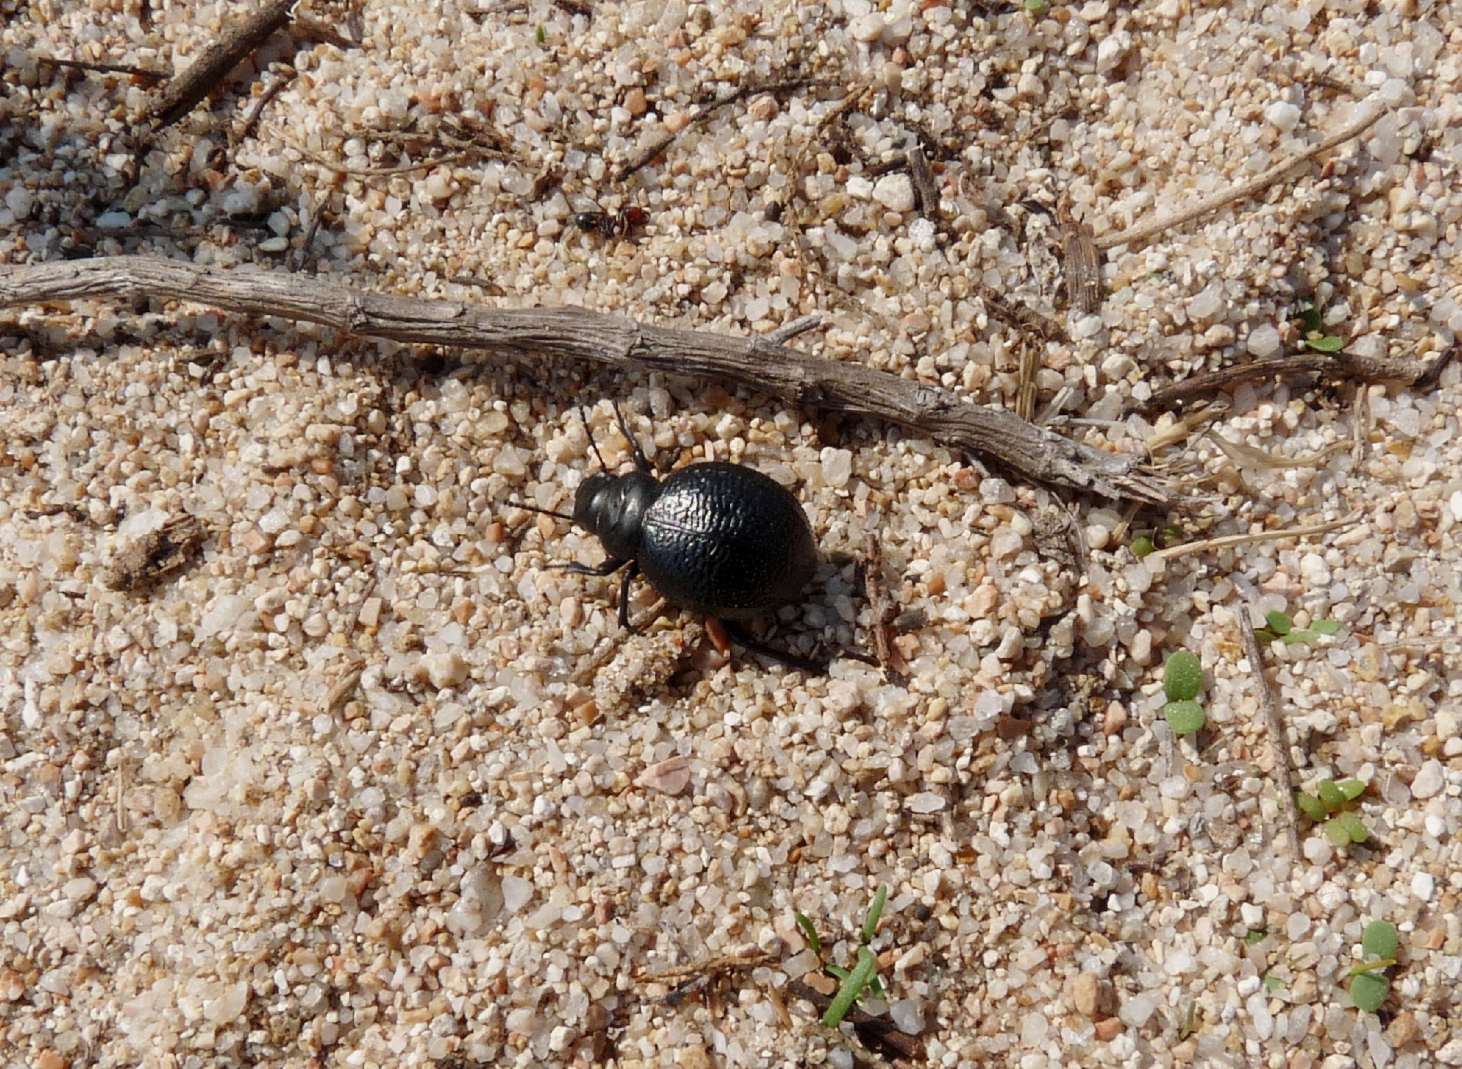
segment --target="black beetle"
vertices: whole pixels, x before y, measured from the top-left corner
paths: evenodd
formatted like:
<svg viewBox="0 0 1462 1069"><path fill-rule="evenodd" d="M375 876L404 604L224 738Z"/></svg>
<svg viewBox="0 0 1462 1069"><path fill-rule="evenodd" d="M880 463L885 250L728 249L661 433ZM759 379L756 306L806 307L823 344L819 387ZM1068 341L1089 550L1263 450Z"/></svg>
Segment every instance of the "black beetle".
<svg viewBox="0 0 1462 1069"><path fill-rule="evenodd" d="M720 620L740 645L796 667L812 670L826 666L762 645L736 623L797 599L811 579L818 563L818 552L805 514L796 496L771 478L747 466L724 462L697 463L680 469L659 481L616 405L617 422L633 450L635 470L625 475L610 474L590 435L590 443L604 471L587 476L578 488L572 516L518 504L522 507L568 519L600 540L607 557L598 567L572 562L555 566L577 574L605 576L624 568L617 616L622 627L629 628L629 590L635 575L642 575L670 604Z"/></svg>

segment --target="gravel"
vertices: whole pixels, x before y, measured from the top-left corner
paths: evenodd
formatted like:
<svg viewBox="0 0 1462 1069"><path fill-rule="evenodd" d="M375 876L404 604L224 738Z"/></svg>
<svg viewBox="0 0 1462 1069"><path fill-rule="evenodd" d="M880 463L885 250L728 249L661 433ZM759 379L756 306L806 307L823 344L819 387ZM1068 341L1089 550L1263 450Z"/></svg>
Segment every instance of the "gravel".
<svg viewBox="0 0 1462 1069"><path fill-rule="evenodd" d="M821 973L792 916L812 917L832 962L850 961L869 898L890 887L874 948L894 1025L923 1044L925 1066L1186 1065L1462 1065L1451 994L1462 980L1462 657L1455 607L1462 599L1462 370L1429 388L1254 382L1154 457L1197 506L1170 519L1053 498L905 431L827 419L705 381L482 360L144 300L0 312L0 709L0 1043L22 1065L594 1065L849 1065L852 1055L783 986ZM1459 24L1440 3L1062 5L1034 18L1016 4L686 5L363 5L358 50L280 35L208 106L163 134L128 181L142 88L37 62L38 55L179 68L210 42L231 5L120 5L87 0L0 25L0 264L141 251L224 267L296 268L387 291L526 307L574 302L652 322L758 335L816 311L825 325L794 344L1015 408L1025 347L1038 356L1036 410L1092 446L1141 456L1177 414L1128 415L1158 384L1241 360L1297 350L1303 300L1353 349L1432 359L1462 331ZM709 457L754 464L798 493L826 555L805 604L782 610L775 633L795 648L872 646L856 556L878 534L908 683L849 657L817 679L711 649L698 623L671 609L623 641L608 581L545 567L601 559L593 539L509 502L563 509L595 460L577 406L610 467L628 462L609 399L666 468ZM1339 850L1306 825L1303 859L1287 858L1254 677L1238 651L1237 612L1339 622L1340 635L1266 649L1302 785L1356 776L1369 846ZM1061 201L1099 236L1248 178L1331 131L1371 94L1392 108L1370 132L1261 197L1105 257L1101 311L1066 317L1052 209ZM112 590L102 580L118 548L186 513L207 533L186 565L147 588ZM1366 922L1394 922L1403 943L1387 1025L1352 1008L1345 989ZM1174 522L1188 541L1354 517L1343 531L1137 563L1127 544ZM1162 718L1161 663L1180 647L1202 658L1209 729L1176 741ZM794 72L865 91L832 121L844 91L760 93L701 118L706 94ZM944 216L919 219L902 159L916 140L934 163ZM684 997L647 973L767 954ZM413 172L362 174L460 154L400 137L466 130L492 150ZM1024 336L983 294L1069 322L1069 339ZM634 235L582 233L571 217L594 206L649 215ZM285 62L297 71L240 145L228 139ZM616 168L672 130L680 139L626 182ZM1268 457L1239 467L1203 430Z"/></svg>

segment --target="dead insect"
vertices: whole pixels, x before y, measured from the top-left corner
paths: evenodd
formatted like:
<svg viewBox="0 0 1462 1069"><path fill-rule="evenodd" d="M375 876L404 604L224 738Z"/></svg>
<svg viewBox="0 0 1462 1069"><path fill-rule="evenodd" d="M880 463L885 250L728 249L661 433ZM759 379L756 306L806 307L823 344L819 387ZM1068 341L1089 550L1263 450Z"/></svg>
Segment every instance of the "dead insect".
<svg viewBox="0 0 1462 1069"><path fill-rule="evenodd" d="M645 209L637 205L631 205L616 212L606 212L593 201L594 209L575 212L573 218L574 224L582 231L595 233L606 239L614 237L628 237L649 221L649 214Z"/></svg>
<svg viewBox="0 0 1462 1069"><path fill-rule="evenodd" d="M185 566L206 536L205 529L197 518L185 513L145 533L122 547L100 578L110 589L132 591L142 589Z"/></svg>

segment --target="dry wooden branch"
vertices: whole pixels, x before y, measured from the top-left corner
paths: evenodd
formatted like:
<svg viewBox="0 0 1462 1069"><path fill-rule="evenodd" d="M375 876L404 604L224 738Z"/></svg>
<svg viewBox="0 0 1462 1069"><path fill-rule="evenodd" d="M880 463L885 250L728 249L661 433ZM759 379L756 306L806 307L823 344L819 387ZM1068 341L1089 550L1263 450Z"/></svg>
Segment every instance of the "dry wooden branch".
<svg viewBox="0 0 1462 1069"><path fill-rule="evenodd" d="M1272 377L1282 378L1313 374L1339 381L1372 383L1399 382L1405 385L1424 385L1435 380L1433 370L1447 359L1446 351L1428 364L1391 357L1365 356L1344 352L1334 354L1302 353L1250 361L1209 372L1193 375L1155 391L1146 402L1141 403L1140 412L1159 412L1198 398L1203 398L1241 383Z"/></svg>
<svg viewBox="0 0 1462 1069"><path fill-rule="evenodd" d="M1241 605L1237 613L1243 644L1259 694L1262 710L1265 717L1276 782L1284 800L1283 805L1289 817L1286 827L1286 835L1296 862L1302 857L1299 833L1299 815L1290 764L1289 739L1280 704L1264 673L1263 655L1250 619L1247 605Z"/></svg>
<svg viewBox="0 0 1462 1069"><path fill-rule="evenodd" d="M218 38L189 66L160 89L149 113L155 130L166 128L184 117L227 76L234 67L289 21L291 8L297 0L268 0L262 6L225 26Z"/></svg>
<svg viewBox="0 0 1462 1069"><path fill-rule="evenodd" d="M217 270L162 258L122 256L0 269L0 307L90 298L168 298L192 301L237 313L274 316L323 324L366 336L418 344L476 350L529 359L580 361L742 385L795 405L888 421L926 435L954 450L995 460L1031 481L1167 507L1177 504L1167 485L1137 470L1139 459L1102 452L1029 423L1004 410L971 404L954 392L858 365L827 360L757 339L651 325L576 307L497 309L450 300L429 300L361 291L294 274L247 269Z"/></svg>
<svg viewBox="0 0 1462 1069"><path fill-rule="evenodd" d="M1096 248L1103 251L1120 245L1133 245L1187 222L1216 212L1230 204L1253 197L1278 182L1296 166L1363 133L1386 113L1386 108L1378 103L1360 109L1358 116L1338 131L1313 146L1287 157L1254 178L1153 220L1095 239Z"/></svg>

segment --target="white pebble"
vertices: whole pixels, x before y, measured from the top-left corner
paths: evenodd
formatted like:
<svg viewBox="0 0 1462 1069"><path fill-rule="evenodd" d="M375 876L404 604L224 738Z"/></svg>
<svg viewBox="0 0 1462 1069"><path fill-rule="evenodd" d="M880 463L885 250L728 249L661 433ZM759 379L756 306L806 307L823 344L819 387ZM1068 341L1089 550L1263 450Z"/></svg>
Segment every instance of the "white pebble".
<svg viewBox="0 0 1462 1069"><path fill-rule="evenodd" d="M894 173L883 176L876 182L873 191L874 199L891 210L903 213L912 211L916 202L911 178L906 174Z"/></svg>
<svg viewBox="0 0 1462 1069"><path fill-rule="evenodd" d="M1422 902L1428 902L1432 899L1435 889L1435 879L1432 874L1425 872L1419 872L1412 878L1411 887L1413 895Z"/></svg>
<svg viewBox="0 0 1462 1069"><path fill-rule="evenodd" d="M31 191L21 186L17 186L6 192L5 203L17 222L28 218L34 204L34 197Z"/></svg>
<svg viewBox="0 0 1462 1069"><path fill-rule="evenodd" d="M97 218L96 224L99 229L119 229L129 226L132 220L129 213L122 211L105 212Z"/></svg>
<svg viewBox="0 0 1462 1069"><path fill-rule="evenodd" d="M945 807L945 799L942 795L932 792L923 792L911 796L908 800L908 808L915 813L925 814L939 811Z"/></svg>
<svg viewBox="0 0 1462 1069"><path fill-rule="evenodd" d="M688 785L691 777L689 761L686 757L678 755L646 767L635 780L637 786L655 790L671 796L681 793Z"/></svg>
<svg viewBox="0 0 1462 1069"><path fill-rule="evenodd" d="M1453 492L1449 500L1449 508L1455 521L1462 524L1462 490L1458 490Z"/></svg>
<svg viewBox="0 0 1462 1069"><path fill-rule="evenodd" d="M852 465L852 454L850 450L827 447L822 449L820 456L824 481L829 487L838 488L845 486L851 477Z"/></svg>
<svg viewBox="0 0 1462 1069"><path fill-rule="evenodd" d="M1279 350L1281 343L1281 338L1277 329L1273 325L1265 324L1250 332L1245 343L1247 351L1252 355L1259 358L1265 358L1271 356Z"/></svg>
<svg viewBox="0 0 1462 1069"><path fill-rule="evenodd" d="M1153 999L1145 995L1138 995L1124 1002L1121 1007L1119 1013L1120 1019L1131 1028L1140 1029L1145 1025L1155 1011L1157 1005Z"/></svg>
<svg viewBox="0 0 1462 1069"><path fill-rule="evenodd" d="M924 1007L921 1001L913 999L902 999L894 1002L889 1006L889 1013L894 1025L906 1034L915 1035L922 1033L924 1026Z"/></svg>
<svg viewBox="0 0 1462 1069"><path fill-rule="evenodd" d="M458 686L468 678L468 664L456 651L441 651L428 654L422 659L428 678L433 686L439 689Z"/></svg>
<svg viewBox="0 0 1462 1069"><path fill-rule="evenodd" d="M1194 320L1203 321L1210 320L1217 316L1223 307L1224 299L1223 286L1217 281L1211 283L1188 301L1187 311Z"/></svg>
<svg viewBox="0 0 1462 1069"><path fill-rule="evenodd" d="M1312 587L1324 587L1330 584L1332 576L1331 570L1321 555L1313 552L1303 555L1300 564L1301 573L1306 583Z"/></svg>
<svg viewBox="0 0 1462 1069"><path fill-rule="evenodd" d="M501 883L501 887L503 898L503 908L509 914L515 914L530 901L533 891L533 884L519 877L512 875L503 875Z"/></svg>
<svg viewBox="0 0 1462 1069"><path fill-rule="evenodd" d="M865 43L870 43L876 40L882 35L885 25L883 16L878 13L869 13L854 20L850 27L850 31L855 40Z"/></svg>
<svg viewBox="0 0 1462 1069"><path fill-rule="evenodd" d="M1273 126L1282 132L1287 133L1293 130L1298 124L1301 114L1300 109L1295 105L1286 101L1275 101L1265 111L1265 119Z"/></svg>
<svg viewBox="0 0 1462 1069"><path fill-rule="evenodd" d="M1444 784L1444 770L1440 761L1433 759L1424 763L1411 784L1411 792L1413 797L1417 799L1428 799L1440 793Z"/></svg>

